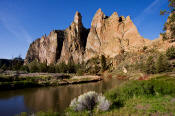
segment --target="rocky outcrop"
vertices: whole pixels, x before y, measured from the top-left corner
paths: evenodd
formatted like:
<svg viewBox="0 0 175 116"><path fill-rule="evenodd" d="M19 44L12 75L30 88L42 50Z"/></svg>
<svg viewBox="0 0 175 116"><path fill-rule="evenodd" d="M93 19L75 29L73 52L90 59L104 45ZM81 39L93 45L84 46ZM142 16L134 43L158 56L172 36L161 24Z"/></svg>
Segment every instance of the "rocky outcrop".
<svg viewBox="0 0 175 116"><path fill-rule="evenodd" d="M117 13L118 12L114 12L110 17L105 16L105 14L99 9L96 13L92 21L90 32L87 39L86 52L86 59L89 59L94 56L103 54L103 55L111 57L114 57L124 51L138 50L140 48L138 47L145 46L143 45L150 41L148 40L147 40L140 36L135 25L133 23L129 16L125 18L126 17L121 16L120 18Z"/></svg>
<svg viewBox="0 0 175 116"><path fill-rule="evenodd" d="M78 12L76 12L74 19L74 20L70 26L65 30L55 30L50 33L49 36L44 35L44 36L38 39L31 44L27 53L25 61L26 64L32 62L33 60L37 60L39 62L43 63L47 63L48 65L53 64L64 61L64 62L68 63L68 61L73 60L75 63L82 62L85 49L86 41L89 30L83 27L81 14Z"/></svg>
<svg viewBox="0 0 175 116"><path fill-rule="evenodd" d="M25 61L26 64L32 62L34 60L38 61L38 62L50 64L58 62L57 61L60 57L62 46L62 45L64 38L64 31L59 31L55 30L51 32L48 37L45 35L40 38L41 39L38 39L31 44L27 53Z"/></svg>
<svg viewBox="0 0 175 116"><path fill-rule="evenodd" d="M63 61L67 63L71 60L72 60L76 63L81 63L82 61L86 61L91 58L95 56L104 55L108 57L114 57L119 54L125 51L136 51L141 48L145 45L150 42L150 41L141 37L136 27L133 23L130 17L131 16L126 17L126 18L122 16L118 16L117 12L115 12L109 17L104 14L100 8L96 13L92 21L90 30L85 28L84 27L82 23L82 17L80 13L78 12L77 11L74 17L74 20L68 28L64 30L55 30L50 33L49 36L44 36L39 39L38 39L31 44L28 51L26 56L25 63L28 63L34 60L36 60L39 62L45 62L49 65L50 64L58 63Z"/></svg>
<svg viewBox="0 0 175 116"><path fill-rule="evenodd" d="M61 55L59 62L65 61L64 62L68 63L69 60L73 60L75 63L79 63L80 61L80 64L83 60L83 59L85 48L87 36L89 31L83 27L82 21L82 17L80 13L78 12L76 12L74 19L74 20L70 26L70 27L65 30L65 38L63 44Z"/></svg>

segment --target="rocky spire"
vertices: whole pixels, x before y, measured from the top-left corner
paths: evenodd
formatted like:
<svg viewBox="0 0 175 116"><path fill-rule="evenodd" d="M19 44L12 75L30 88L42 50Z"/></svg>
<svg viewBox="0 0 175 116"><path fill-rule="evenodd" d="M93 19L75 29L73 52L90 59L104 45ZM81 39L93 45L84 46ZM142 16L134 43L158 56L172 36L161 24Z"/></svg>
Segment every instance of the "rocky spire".
<svg viewBox="0 0 175 116"><path fill-rule="evenodd" d="M96 13L92 21L91 26L95 27L99 26L97 25L99 24L104 20L105 16L106 15L102 12L101 8L99 8Z"/></svg>
<svg viewBox="0 0 175 116"><path fill-rule="evenodd" d="M90 30L83 27L81 14L77 11L75 14L74 19L70 26L67 29L63 30L55 30L48 35L50 36L44 36L37 40L31 44L26 57L25 62L26 64L31 62L32 61L36 60L42 63L52 64L61 62L65 61L64 62L68 63L68 61L72 60L76 63L81 63L82 61L86 61L93 57L98 56L102 54L108 57L114 58L116 56L121 53L122 50L129 51L138 51L137 47L138 48L142 47L145 43L146 40L140 36L138 32L136 27L129 16L125 18L124 16L119 17L116 11L109 18L103 13L101 9L98 9L92 21Z"/></svg>
<svg viewBox="0 0 175 116"><path fill-rule="evenodd" d="M126 21L131 21L131 20L130 16L127 16L126 19Z"/></svg>
<svg viewBox="0 0 175 116"><path fill-rule="evenodd" d="M74 19L74 23L78 24L82 24L82 18L81 14L77 11L75 14Z"/></svg>
<svg viewBox="0 0 175 116"><path fill-rule="evenodd" d="M110 17L114 18L118 18L119 17L117 12L114 12Z"/></svg>

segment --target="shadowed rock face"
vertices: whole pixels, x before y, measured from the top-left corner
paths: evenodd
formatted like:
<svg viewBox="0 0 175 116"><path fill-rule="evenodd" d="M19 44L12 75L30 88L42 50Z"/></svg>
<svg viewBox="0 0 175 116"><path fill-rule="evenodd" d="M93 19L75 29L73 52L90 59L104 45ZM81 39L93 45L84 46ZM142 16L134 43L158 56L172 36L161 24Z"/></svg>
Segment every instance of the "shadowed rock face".
<svg viewBox="0 0 175 116"><path fill-rule="evenodd" d="M68 63L68 61L72 60L76 63L81 63L82 61L86 61L91 58L98 55L104 54L105 56L114 57L123 51L136 51L141 47L150 42L147 40L140 36L135 25L134 25L129 16L125 18L124 16L119 17L116 11L109 17L105 16L105 14L99 9L96 13L92 21L90 30L85 28L84 27L82 23L82 17L80 13L78 12L77 11L74 17L74 20L70 26L67 29L63 30L55 30L50 33L48 37L44 36L39 39L38 39L31 44L28 51L26 56L25 63L28 63L34 60L36 60L40 62L45 62L49 65L50 64L56 63L64 61L64 62Z"/></svg>

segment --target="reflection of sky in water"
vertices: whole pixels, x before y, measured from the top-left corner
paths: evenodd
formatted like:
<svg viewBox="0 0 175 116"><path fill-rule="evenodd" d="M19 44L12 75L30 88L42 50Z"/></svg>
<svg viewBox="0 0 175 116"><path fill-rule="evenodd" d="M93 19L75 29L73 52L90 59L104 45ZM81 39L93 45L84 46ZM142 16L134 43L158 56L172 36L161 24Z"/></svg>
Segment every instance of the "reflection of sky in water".
<svg viewBox="0 0 175 116"><path fill-rule="evenodd" d="M111 79L109 80L101 81L93 83L82 84L72 85L63 86L53 87L31 88L7 91L1 91L0 94L0 116L15 116L13 115L18 114L21 112L25 112L30 111L28 112L43 111L51 110L56 111L62 113L69 105L71 100L76 97L86 92L91 91L95 91L99 93L103 93L108 90L118 85L120 85L121 81L115 79Z"/></svg>
<svg viewBox="0 0 175 116"><path fill-rule="evenodd" d="M4 99L0 100L0 115L3 116L14 116L14 114L18 114L19 112L23 112L28 110L25 108L24 101L24 97L22 96L16 96L8 99ZM0 93L1 95L1 91Z"/></svg>

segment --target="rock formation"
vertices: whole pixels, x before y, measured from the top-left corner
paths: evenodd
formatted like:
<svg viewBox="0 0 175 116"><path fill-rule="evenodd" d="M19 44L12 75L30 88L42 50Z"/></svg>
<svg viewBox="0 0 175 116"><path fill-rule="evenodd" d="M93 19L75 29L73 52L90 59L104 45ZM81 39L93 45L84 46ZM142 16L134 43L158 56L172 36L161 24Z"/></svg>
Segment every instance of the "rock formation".
<svg viewBox="0 0 175 116"><path fill-rule="evenodd" d="M85 49L86 41L89 30L84 28L82 22L82 18L80 13L78 12L76 12L74 19L74 20L70 26L65 30L55 30L50 33L48 37L44 36L38 39L31 44L27 53L25 61L26 64L32 62L33 60L37 60L39 62L43 63L47 63L48 65L53 64L64 61L64 62L68 63L69 60L73 60L75 63L82 62Z"/></svg>
<svg viewBox="0 0 175 116"><path fill-rule="evenodd" d="M74 20L71 25L70 27L65 30L65 38L63 44L60 60L59 60L60 62L65 61L67 64L69 60L73 60L76 63L80 62L80 64L83 60L83 59L85 48L87 36L89 32L89 30L85 29L83 26L82 21L82 17L80 13L78 12L76 12L74 19Z"/></svg>
<svg viewBox="0 0 175 116"><path fill-rule="evenodd" d="M88 59L97 55L99 55L104 54L105 56L114 57L119 54L123 51L138 50L138 48L142 46L148 42L150 40L147 40L140 36L135 25L134 25L129 16L125 19L123 16L121 17L118 16L117 12L115 12L109 17L105 16L105 14L99 9L96 13L92 21L90 32L88 36L86 48L86 58Z"/></svg>
<svg viewBox="0 0 175 116"><path fill-rule="evenodd" d="M50 64L58 62L57 61L60 57L62 46L62 45L64 38L64 31L57 31L55 30L51 32L47 38L46 35L43 36L39 39L38 39L31 44L27 53L27 55L25 61L26 64L32 62L33 60L37 60L38 62Z"/></svg>
<svg viewBox="0 0 175 116"><path fill-rule="evenodd" d="M117 12L115 12L109 17L107 16L99 9L96 13L92 21L90 30L85 28L84 27L82 23L82 18L80 13L76 12L73 23L66 29L64 30L55 30L50 33L49 36L44 36L39 39L38 39L31 44L27 53L25 61L26 64L32 62L30 61L36 60L39 62L46 62L48 65L61 62L65 61L64 62L68 63L68 61L72 60L76 63L81 63L82 61L86 61L91 58L95 56L102 55L102 54L108 57L114 57L122 52L127 51L136 51L148 43L150 41L141 37L137 30L136 26L133 23L129 16L128 17L118 16Z"/></svg>

